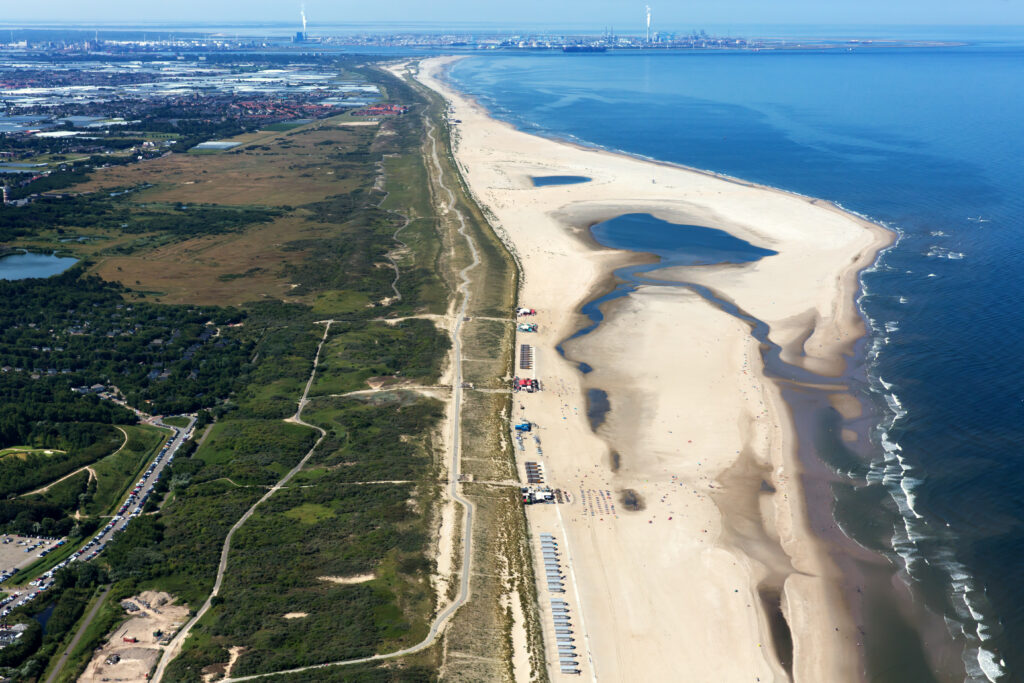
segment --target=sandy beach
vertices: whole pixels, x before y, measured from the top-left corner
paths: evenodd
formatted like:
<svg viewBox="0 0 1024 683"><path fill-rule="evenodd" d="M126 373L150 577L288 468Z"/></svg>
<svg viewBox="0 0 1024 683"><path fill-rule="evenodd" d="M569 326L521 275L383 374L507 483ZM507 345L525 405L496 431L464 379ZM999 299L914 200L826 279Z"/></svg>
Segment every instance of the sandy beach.
<svg viewBox="0 0 1024 683"><path fill-rule="evenodd" d="M517 460L540 462L547 484L570 495L566 504L532 506L528 513L537 558L541 532L557 538L567 592L553 596L544 581L537 586L551 677L561 681L550 597L568 602L583 677L612 681L853 681L861 678L856 629L844 604L837 571L808 525L791 414L776 382L764 377L760 347L747 324L684 287L645 286L605 307L605 321L592 333L566 344L568 357L594 367L586 376L555 348L585 322L578 308L608 283L613 268L638 260L636 254L600 248L587 235L590 224L626 213L649 213L666 220L721 229L777 254L749 264L665 269L658 276L699 283L766 324L785 361L824 375L838 375L863 327L854 305L858 274L892 238L886 230L823 202L710 174L531 136L493 119L474 102L449 88L441 76L450 57L420 62L418 79L450 101L455 158L468 186L523 269L520 304L537 309L538 333L518 335L517 344L533 345L535 375L542 383L542 393L516 395L513 418L536 422L544 454L529 440ZM611 407L604 423L593 430L587 416L587 391L605 390ZM530 176L582 175L591 182L534 188Z"/></svg>

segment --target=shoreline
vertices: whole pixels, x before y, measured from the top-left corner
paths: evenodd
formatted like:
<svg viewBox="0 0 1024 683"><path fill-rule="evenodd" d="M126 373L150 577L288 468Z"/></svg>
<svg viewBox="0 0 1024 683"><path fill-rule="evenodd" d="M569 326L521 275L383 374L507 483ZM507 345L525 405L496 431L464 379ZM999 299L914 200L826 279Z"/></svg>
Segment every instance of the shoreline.
<svg viewBox="0 0 1024 683"><path fill-rule="evenodd" d="M823 541L810 529L792 414L777 383L765 377L759 346L747 326L687 289L644 286L610 304L600 327L584 337L568 341L584 317L580 310L617 267L637 262L639 254L589 246L565 218L571 214L617 215L627 209L723 229L754 244L775 249L781 257L745 265L663 269L659 274L701 284L767 323L785 361L829 378L839 376L865 328L855 303L860 273L893 238L889 231L830 203L708 172L530 135L498 120L437 78L450 58L421 61L420 81L443 95L464 122L453 127L453 152L468 187L520 261L522 305L538 308L541 333L520 336L518 343L534 343L538 375L546 391L516 399L515 418L539 420L548 456L542 459L551 484L572 494L567 506L536 506L527 511L532 530L562 533L573 555L574 581L587 622L588 672L612 679L664 679L683 662L695 679L859 680L861 663L851 611L842 595L840 575ZM595 435L586 420L585 393L594 387L607 391L612 408ZM571 173L593 178L582 185L533 188L523 182L531 175ZM627 513L620 501L627 490L646 498L646 509ZM550 628L545 630L549 661L558 672ZM584 376L568 358L593 363L594 371ZM545 588L540 586L541 620L547 620ZM566 359L553 350L564 341Z"/></svg>

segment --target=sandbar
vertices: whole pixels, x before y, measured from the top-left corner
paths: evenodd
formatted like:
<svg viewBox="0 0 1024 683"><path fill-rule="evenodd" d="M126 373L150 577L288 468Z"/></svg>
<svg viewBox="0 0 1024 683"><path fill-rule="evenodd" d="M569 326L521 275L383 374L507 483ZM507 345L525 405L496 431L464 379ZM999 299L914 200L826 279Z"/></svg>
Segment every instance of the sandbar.
<svg viewBox="0 0 1024 683"><path fill-rule="evenodd" d="M517 452L517 459L541 462L547 484L568 494L563 505L532 505L527 513L537 558L541 532L557 538L567 592L556 596L539 580L538 591L550 675L561 681L550 597L568 602L582 677L612 681L853 681L862 678L857 631L844 600L839 572L809 525L792 416L776 382L765 377L760 346L746 323L683 286L643 286L605 306L605 320L594 332L565 344L566 358L556 348L587 322L578 310L608 285L614 268L644 260L636 254L600 247L587 234L590 224L626 213L647 213L673 222L718 228L777 254L747 264L663 269L663 277L698 283L767 324L784 361L824 376L838 376L864 328L855 305L859 274L893 238L888 231L826 202L709 173L530 135L489 116L475 101L453 89L442 76L455 57L420 61L414 76L448 100L453 154L468 188L521 268L520 304L537 309L538 333L520 334L516 344L530 344L543 392L515 395L513 418L536 422L544 453ZM587 419L587 390L605 390L612 409L596 431ZM572 175L592 178L587 183L534 187L532 176ZM585 361L594 371L583 375L574 361Z"/></svg>

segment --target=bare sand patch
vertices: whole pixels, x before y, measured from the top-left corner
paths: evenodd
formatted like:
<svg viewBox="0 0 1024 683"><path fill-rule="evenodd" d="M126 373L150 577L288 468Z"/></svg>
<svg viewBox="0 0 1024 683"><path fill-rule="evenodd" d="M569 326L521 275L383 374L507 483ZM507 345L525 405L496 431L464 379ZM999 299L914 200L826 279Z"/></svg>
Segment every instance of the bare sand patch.
<svg viewBox="0 0 1024 683"><path fill-rule="evenodd" d="M319 580L336 584L347 585L363 583L374 579L375 575L371 572L366 574L356 575L346 577L338 576L319 576Z"/></svg>
<svg viewBox="0 0 1024 683"><path fill-rule="evenodd" d="M290 612L283 615L283 619L297 619L307 617L310 615L305 612Z"/></svg>
<svg viewBox="0 0 1024 683"><path fill-rule="evenodd" d="M123 601L122 605L131 617L114 631L103 646L97 650L82 676L78 679L80 683L99 683L105 681L145 681L169 640L188 618L188 607L172 605L173 596L163 592L147 591Z"/></svg>
<svg viewBox="0 0 1024 683"><path fill-rule="evenodd" d="M244 652L246 648L241 646L233 646L229 648L229 658L228 662L215 664L205 667L202 671L202 675L204 683L213 683L213 681L230 678L233 668L239 657Z"/></svg>

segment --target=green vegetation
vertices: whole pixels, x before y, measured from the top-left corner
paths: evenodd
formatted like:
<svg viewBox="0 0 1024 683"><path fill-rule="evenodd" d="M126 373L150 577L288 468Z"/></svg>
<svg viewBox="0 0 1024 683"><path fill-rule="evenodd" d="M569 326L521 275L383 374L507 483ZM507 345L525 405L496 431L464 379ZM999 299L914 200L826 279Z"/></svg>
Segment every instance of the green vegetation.
<svg viewBox="0 0 1024 683"><path fill-rule="evenodd" d="M330 508L318 503L303 503L283 513L285 516L299 521L308 525L314 525L325 519L330 519L337 516L335 512Z"/></svg>
<svg viewBox="0 0 1024 683"><path fill-rule="evenodd" d="M19 641L20 648L5 648L0 651L0 672L6 668L7 675L14 674L17 680L32 680L44 671L49 660L59 652L62 644L69 639L73 630L96 591L106 580L104 572L95 565L82 563L58 573L56 589L47 594L47 599L34 601L30 606L19 612L21 617L52 609L44 633L35 620L26 622L33 626L33 630L25 633Z"/></svg>
<svg viewBox="0 0 1024 683"><path fill-rule="evenodd" d="M216 423L204 444L192 458L191 464L201 461L203 465L192 474L187 472L185 465L176 463L171 488L194 481L198 483L223 478L229 479L237 485L269 485L276 481L297 463L314 444L316 433L304 426L277 421L255 420L230 420Z"/></svg>
<svg viewBox="0 0 1024 683"><path fill-rule="evenodd" d="M240 488L223 481L176 488L158 517L141 515L108 547L103 556L105 564L109 566L112 580L132 580L139 590L166 590L190 605L201 605L211 589L224 538L229 528L264 491L254 487Z"/></svg>
<svg viewBox="0 0 1024 683"><path fill-rule="evenodd" d="M37 440L46 440L65 448L52 450L39 448L8 455L0 460L0 494L7 495L27 492L56 480L83 465L91 463L120 447L123 442L122 433L112 426L90 423L79 423L70 425L61 425L65 429L54 429L42 435L41 430L29 433Z"/></svg>
<svg viewBox="0 0 1024 683"><path fill-rule="evenodd" d="M153 232L166 233L180 238L223 233L240 230L252 225L266 222L282 213L278 209L259 207L224 207L178 204L165 206L157 204L138 205L127 202L131 195L122 192L113 197L92 195L42 199L20 207L6 207L0 214L0 242L37 235L40 230L56 228L84 228L117 225L121 233L138 234ZM85 176L73 176L76 181L86 180Z"/></svg>
<svg viewBox="0 0 1024 683"><path fill-rule="evenodd" d="M244 317L238 310L191 306L162 306L145 303L125 303L123 288L83 274L78 266L53 278L0 282L0 296L7 302L0 312L0 356L5 359L7 371L0 373L0 445L25 444L60 447L40 432L46 424L51 432L64 423L87 422L134 423L132 414L94 395L95 391L115 384L131 405L150 407L156 413L183 412L213 405L220 398L227 397L244 376L244 366L253 345L226 325Z"/></svg>
<svg viewBox="0 0 1024 683"><path fill-rule="evenodd" d="M83 512L90 515L108 515L113 513L148 464L169 435L167 431L144 425L124 428L129 437L124 448L98 462L93 468L95 479L89 483L82 501Z"/></svg>
<svg viewBox="0 0 1024 683"><path fill-rule="evenodd" d="M201 629L169 672L175 680L193 680L207 665L227 659L226 645L247 647L233 672L240 674L287 668L404 647L424 637L435 602L429 580L434 565L426 554L428 521L437 489L433 478L432 433L442 411L439 402L402 392L383 392L372 403L355 399L317 399L304 416L329 431L315 457L318 465L299 473L291 485L264 503L234 538L231 566L216 607L200 622ZM347 585L330 580L372 574L372 580ZM285 620L288 613L302 613L308 616Z"/></svg>
<svg viewBox="0 0 1024 683"><path fill-rule="evenodd" d="M475 503L474 554L471 599L456 615L445 636L445 661L460 663L443 667L446 681L512 680L512 618L507 599L517 594L525 620L532 680L547 681L546 667L532 563L530 559L525 514L514 489L483 484L466 485L462 493ZM480 319L484 317L506 318L517 300L518 276L514 260L488 225L484 212L477 206L466 189L450 152L449 132L442 113L445 106L437 95L422 89L434 112L441 168L447 186L456 194L456 207L465 215L467 230L474 241L482 263L468 273L473 294L462 341L463 357L492 360L464 365L465 379L481 386L497 386L495 378L511 375L513 352L513 325ZM480 480L514 478L513 447L508 437L511 394L472 392L464 394L462 417L462 470ZM471 262L471 255L463 240L455 238L452 270L463 268ZM446 215L448 233L452 235L458 226Z"/></svg>
<svg viewBox="0 0 1024 683"><path fill-rule="evenodd" d="M330 336L322 354L320 370L311 394L335 394L367 388L366 380L377 377L380 381L404 379L427 384L437 382L442 363L451 345L449 337L428 320L411 319L393 325L382 323L337 323L332 326Z"/></svg>
<svg viewBox="0 0 1024 683"><path fill-rule="evenodd" d="M131 595L130 584L124 584L118 591L102 592L92 598L84 607L84 614L88 614L97 601L102 601L96 616L84 631L81 639L69 656L57 679L57 683L73 683L84 669L95 650L115 627L126 618L124 610L120 606L119 601ZM60 653L66 650L75 633L82 627L83 616L68 633L55 652ZM51 658L50 665L44 673L43 680L50 672L57 658Z"/></svg>
<svg viewBox="0 0 1024 683"><path fill-rule="evenodd" d="M429 464L428 454L410 436L428 434L443 416L443 406L438 400L422 398L410 392L384 392L370 399L320 398L311 401L306 419L319 425L327 431L327 435L310 463L311 467L321 466L329 470L328 474L318 476L318 483L365 481L416 480ZM297 481L304 481L301 472Z"/></svg>
<svg viewBox="0 0 1024 683"><path fill-rule="evenodd" d="M68 454L30 455L61 464L43 478L12 465L10 493L25 492L88 465L86 469L31 497L0 500L0 520L71 525L72 540L87 537L116 505L160 443L161 435L91 388L99 384L152 415L208 410L216 422L201 446L189 442L165 471L146 509L88 566L102 572L93 578L78 576L79 562L59 572L52 600L66 600L61 623L75 624L102 583L113 588L59 680L73 680L103 636L124 617L116 600L143 590L165 590L196 610L212 589L225 537L231 526L315 445L317 431L285 420L295 414L324 328L320 321L334 318L303 418L327 431L306 469L262 504L234 536L223 588L169 670L167 680L196 681L228 660L227 646L246 647L233 672L244 674L399 649L424 638L436 606L429 538L442 485L437 476L437 431L444 412L441 401L400 389L400 383L435 384L450 345L447 335L428 319L406 319L393 325L376 319L445 313L451 277L440 231L451 229L434 216L422 150L425 101L413 89L368 69L396 101L414 106L410 114L380 123L380 132L314 123L260 137L257 144L207 158L172 155L141 167L96 170L89 184L103 192L29 205L28 219L6 225L26 237L64 226L103 236L102 263L90 261L51 279L0 284L12 307L0 313L0 353L12 367L0 379L0 444L66 450ZM407 660L286 680L436 681L440 647ZM39 639L9 662L37 676L49 656L67 646L73 625ZM202 250L219 245L259 245L251 261ZM327 396L367 387L367 380L392 386L363 400ZM106 191L110 176L137 190L114 198ZM201 286L179 284L211 263ZM175 306L152 301L168 290L178 292ZM197 305L197 301L236 303L234 308ZM232 299L200 291L223 286ZM98 272L125 285L101 281L85 272ZM382 168L387 193L374 189ZM275 188L263 206L264 182ZM373 576L366 581L334 581L362 575Z"/></svg>
<svg viewBox="0 0 1024 683"><path fill-rule="evenodd" d="M276 123L263 126L262 130L267 131L287 131L304 125L303 123L291 122L282 122L280 123Z"/></svg>

